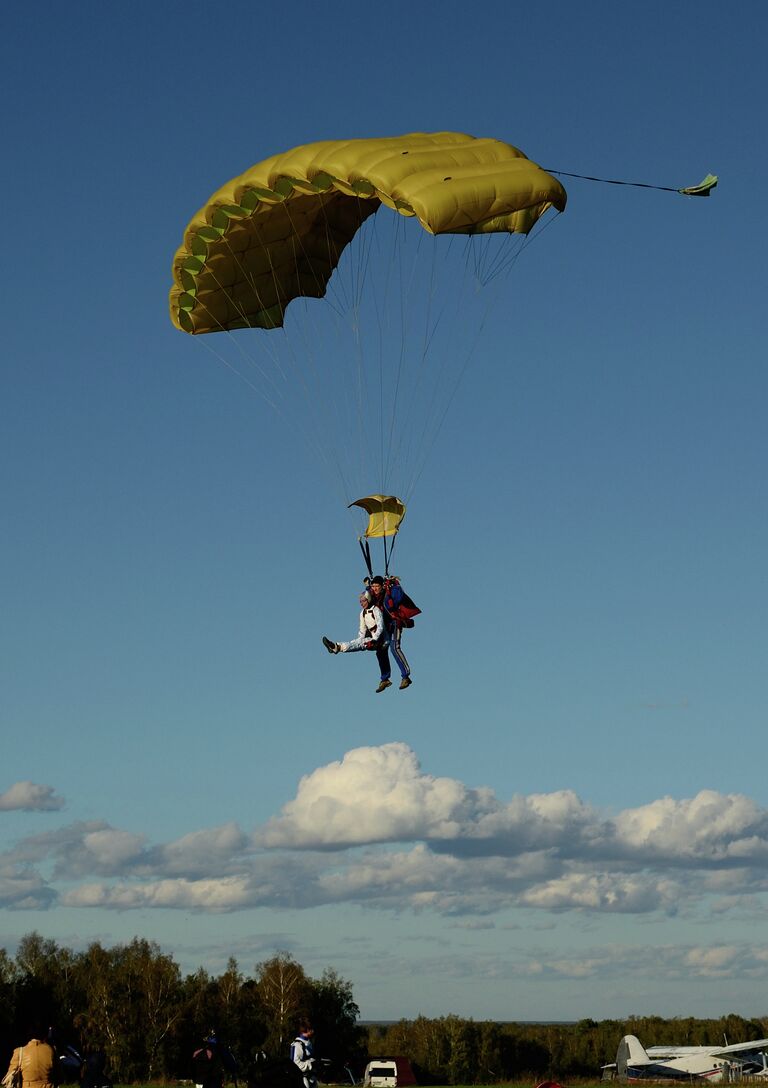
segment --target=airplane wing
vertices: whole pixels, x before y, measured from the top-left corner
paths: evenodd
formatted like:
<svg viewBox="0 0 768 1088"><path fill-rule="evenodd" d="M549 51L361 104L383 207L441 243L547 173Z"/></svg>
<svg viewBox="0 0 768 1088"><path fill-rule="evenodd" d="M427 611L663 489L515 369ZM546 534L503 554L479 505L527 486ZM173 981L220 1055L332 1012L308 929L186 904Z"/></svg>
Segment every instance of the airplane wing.
<svg viewBox="0 0 768 1088"><path fill-rule="evenodd" d="M718 1046L688 1046L656 1045L645 1048L648 1056L654 1059L671 1059L701 1054L708 1055L719 1053L720 1049Z"/></svg>
<svg viewBox="0 0 768 1088"><path fill-rule="evenodd" d="M742 1043L729 1045L722 1048L712 1050L710 1053L714 1056L725 1056L740 1052L754 1051L758 1052L768 1049L768 1038L757 1040Z"/></svg>
<svg viewBox="0 0 768 1088"><path fill-rule="evenodd" d="M723 1046L714 1045L700 1046L686 1046L658 1045L646 1047L646 1052L649 1057L658 1060L667 1060L701 1054L716 1057L725 1056L742 1052L758 1052L768 1049L768 1039L761 1039Z"/></svg>

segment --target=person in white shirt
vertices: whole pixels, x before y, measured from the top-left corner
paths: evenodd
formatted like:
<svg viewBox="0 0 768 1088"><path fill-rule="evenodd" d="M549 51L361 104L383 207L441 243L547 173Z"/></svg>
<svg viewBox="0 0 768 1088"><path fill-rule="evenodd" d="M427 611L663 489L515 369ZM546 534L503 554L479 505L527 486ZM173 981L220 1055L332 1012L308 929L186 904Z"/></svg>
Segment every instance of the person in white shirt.
<svg viewBox="0 0 768 1088"><path fill-rule="evenodd" d="M382 610L373 600L370 590L365 590L359 598L361 608L357 638L346 642L335 643L323 635L322 642L330 654L372 650L376 651L380 672L380 682L375 692L379 693L391 686L391 669L388 651L389 639Z"/></svg>
<svg viewBox="0 0 768 1088"><path fill-rule="evenodd" d="M299 1023L299 1032L291 1045L290 1054L291 1060L299 1069L303 1078L304 1088L317 1088L317 1078L314 1073L314 1067L315 1063L312 1040L314 1030L310 1022L302 1019Z"/></svg>

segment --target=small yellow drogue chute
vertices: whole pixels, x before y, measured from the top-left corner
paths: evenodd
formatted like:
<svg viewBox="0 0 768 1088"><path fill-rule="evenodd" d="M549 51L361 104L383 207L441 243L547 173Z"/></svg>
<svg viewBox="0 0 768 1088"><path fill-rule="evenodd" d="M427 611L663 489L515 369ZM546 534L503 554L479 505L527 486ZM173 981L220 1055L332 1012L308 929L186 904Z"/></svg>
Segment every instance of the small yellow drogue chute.
<svg viewBox="0 0 768 1088"><path fill-rule="evenodd" d="M378 538L390 536L394 536L398 531L406 512L406 505L397 497L377 494L361 498L348 505L350 509L353 506L362 507L369 515L368 525L363 535L367 538Z"/></svg>
<svg viewBox="0 0 768 1088"><path fill-rule="evenodd" d="M386 538L396 536L406 512L406 505L395 496L377 494L358 499L349 505L350 510L354 505L368 512L369 518L368 524L359 542L370 576L373 577L372 565L368 540L372 538L384 538L384 554L385 574L388 574L388 565L394 543L388 552Z"/></svg>

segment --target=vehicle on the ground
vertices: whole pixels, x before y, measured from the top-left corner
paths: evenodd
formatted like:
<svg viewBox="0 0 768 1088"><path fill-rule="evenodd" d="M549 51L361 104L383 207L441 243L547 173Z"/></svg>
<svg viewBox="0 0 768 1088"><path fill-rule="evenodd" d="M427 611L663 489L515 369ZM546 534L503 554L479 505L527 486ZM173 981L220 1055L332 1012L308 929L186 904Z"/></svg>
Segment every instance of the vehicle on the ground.
<svg viewBox="0 0 768 1088"><path fill-rule="evenodd" d="M410 1060L402 1056L372 1058L366 1066L363 1077L363 1088L405 1088L416 1085L417 1081Z"/></svg>

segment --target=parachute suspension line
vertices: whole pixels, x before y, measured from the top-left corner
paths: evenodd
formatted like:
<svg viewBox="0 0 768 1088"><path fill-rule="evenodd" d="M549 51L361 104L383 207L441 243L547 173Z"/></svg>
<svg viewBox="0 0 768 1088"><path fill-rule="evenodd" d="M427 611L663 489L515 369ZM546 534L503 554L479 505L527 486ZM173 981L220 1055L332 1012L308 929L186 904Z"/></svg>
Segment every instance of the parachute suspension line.
<svg viewBox="0 0 768 1088"><path fill-rule="evenodd" d="M386 491L389 474L392 470L392 454L393 438L397 416L397 402L400 390L400 381L402 374L402 365L405 361L408 323L406 315L407 298L405 284L405 274L401 264L404 259L406 228L405 220L398 215L395 225L395 236L394 241L396 249L394 268L399 286L398 298L399 306L400 339L391 397L389 404L389 417L385 444L386 453L382 462L382 492Z"/></svg>
<svg viewBox="0 0 768 1088"><path fill-rule="evenodd" d="M490 238L483 239L483 251L474 261L474 275L477 291L483 290L503 271L513 266L519 258L527 244L528 236L517 234L509 234L504 238L499 240L496 252L492 252L489 242Z"/></svg>
<svg viewBox="0 0 768 1088"><path fill-rule="evenodd" d="M363 455L363 452L366 448L365 427L367 414L366 410L365 371L365 363L363 347L360 332L360 297L355 291L354 276L352 286L353 290L352 329L355 350L357 402L358 464Z"/></svg>
<svg viewBox="0 0 768 1088"><path fill-rule="evenodd" d="M257 303L264 309L266 308L254 281L225 236L224 242L234 262L242 273L245 279L250 285ZM287 383L287 375L277 352L273 350L271 342L266 338L263 343L265 353L272 361L283 382ZM267 259L271 273L277 299L284 314L285 308L280 297L280 287L273 264L271 252L266 244L262 241L262 249ZM213 273L211 273L214 279L222 290L238 310L249 328L254 328L244 310ZM270 377L257 362L255 358L245 353L237 340L236 344L251 363L274 388L277 393L277 388ZM293 369L303 383L303 370L296 364ZM315 443L316 449L323 451L322 445L316 438ZM285 341L291 351L291 344L286 337ZM298 278L298 262L297 267L297 280Z"/></svg>
<svg viewBox="0 0 768 1088"><path fill-rule="evenodd" d="M371 247L367 239L367 232L362 229L367 217L376 217L364 214L365 202L357 198L359 224L353 236L355 245L348 245L341 256L333 239L325 201L321 204L324 232L330 263L335 269L327 286L328 293L338 301L333 308L338 320L336 326L339 349L334 365L338 371L348 371L351 380L340 383L339 404L333 405L337 409L345 405L349 425L341 430L356 443L348 452L347 462L351 466L357 466L359 475L362 455L365 449L365 413L363 349L359 326L359 310L370 259ZM351 331L355 350L350 354L348 340L342 341L342 328ZM348 502L352 491L351 487L346 497Z"/></svg>
<svg viewBox="0 0 768 1088"><path fill-rule="evenodd" d="M355 320L358 321L370 260L371 247L367 232L362 231L365 220L363 213L363 200L357 195L358 227L354 237L355 244L353 250L357 257L356 264L352 266L355 275L353 279Z"/></svg>
<svg viewBox="0 0 768 1088"><path fill-rule="evenodd" d="M232 363L212 347L206 340L202 342L207 350L242 381L282 418L290 429L297 430L295 424L271 397ZM223 326L204 301L199 300L210 317L227 336L247 363L254 368L281 399L283 395L275 384L273 377L267 373L254 356L245 351L241 343L233 334L231 330ZM220 289L240 313L248 328L254 329L246 313L214 273L210 274ZM270 345L265 343L265 352L274 364L284 381L286 376L277 354ZM254 286L254 295L261 306L261 301ZM244 276L248 279L246 270L240 266ZM320 454L323 455L322 447L319 447ZM258 332L266 331L258 328Z"/></svg>
<svg viewBox="0 0 768 1088"><path fill-rule="evenodd" d="M429 443L422 448L420 463L416 465L404 497L405 503L409 502L425 469L443 426L447 415L457 395L465 374L473 359L486 324L492 303L493 291L485 291L485 305L483 309L468 351L445 404L429 438ZM465 269L469 267L468 252ZM471 245L471 237L467 241Z"/></svg>
<svg viewBox="0 0 768 1088"><path fill-rule="evenodd" d="M421 352L412 386L403 426L399 428L399 440L394 453L393 464L396 469L402 461L406 464L413 463L412 452L415 434L417 450L423 440L425 431L423 423L412 425L413 414L419 402L418 394L426 377L427 361L431 345L439 323L448 304L447 298L432 326L432 305L436 290L437 247L434 243L431 247L431 255L428 298L424 321L424 334L422 339ZM439 383L433 386L433 400L438 396ZM450 236L448 243L448 254L453 246L454 236ZM444 358L441 370L446 369Z"/></svg>
<svg viewBox="0 0 768 1088"><path fill-rule="evenodd" d="M408 309L408 302L413 296L413 283L425 234L424 230L418 232L416 248L411 265L407 283L403 275L403 263L401 258L399 265L400 270L401 330L401 342L390 416L389 434L387 444L387 456L384 477L384 484L389 477L392 466L392 459L395 423L397 418L398 405L407 340L411 314ZM406 224L402 222L403 237L405 237ZM401 257L404 250L404 244L401 248Z"/></svg>
<svg viewBox="0 0 768 1088"><path fill-rule="evenodd" d="M332 483L334 482L334 469L341 482L340 495L345 499L348 485L336 450L330 459L319 433L315 416L311 413L311 425L315 431L300 428L296 420L292 419L273 402L258 385L248 379L223 357L218 356L222 362L278 412L292 431L316 453L319 462L325 466ZM277 327L270 330L256 328L263 353L271 360L277 372L286 384L288 379L284 363L293 361L293 372L304 392L308 402L311 398L304 379L304 369L298 364L291 340L282 328ZM284 395L277 387L272 376L267 373L254 356L245 351L240 341L222 327L249 364L256 369L263 379L283 401ZM280 289L268 245L262 242L262 247L272 275L276 296L284 311ZM227 242L226 243L231 255L252 288L257 302L263 308L263 303L253 281ZM254 328L246 313L212 272L214 280L240 313L249 328ZM282 360L273 346L273 340L266 332L282 336L288 359ZM203 303L212 318L217 319ZM215 356L215 351L206 344Z"/></svg>
<svg viewBox="0 0 768 1088"><path fill-rule="evenodd" d="M384 248L379 229L380 217L378 212L371 216L362 234L370 234L368 245L368 261L371 262L375 256L374 266L383 270L383 281L381 294L377 289L369 290L367 300L371 307L375 321L376 338L371 337L371 352L376 355L372 363L372 371L378 375L378 409L374 416L378 422L378 464L370 466L379 481L379 492L385 492L384 459L385 380L384 341L384 319L387 312L392 269L396 250L396 244L393 239L392 251L389 260L385 259ZM362 490L367 490L370 482L361 478ZM369 421L373 426L373 418Z"/></svg>
<svg viewBox="0 0 768 1088"><path fill-rule="evenodd" d="M265 383L272 388L273 393L282 400L284 395L275 383L273 376L264 370L257 358L246 351L238 339L233 335L232 330L226 328L212 312L204 300L199 300L211 319L217 324L235 346L240 354L252 368L258 372ZM228 370L231 370L281 416L287 422L287 416L260 387L252 382L229 361L222 356L206 342L206 346L212 355L220 360ZM212 271L211 276L216 285L238 311L249 329L255 329L245 311ZM268 341L262 341L265 355L272 360L274 367L285 383L286 374L276 353ZM255 288L256 299L261 306L261 300ZM256 329L260 333L265 330ZM246 276L246 269L242 270Z"/></svg>
<svg viewBox="0 0 768 1088"><path fill-rule="evenodd" d="M377 333L376 338L369 337L371 359L369 367L364 367L360 375L361 385L365 395L362 399L360 420L361 440L357 461L361 469L361 490L371 490L371 477L379 479L379 492L386 492L384 436L386 413L386 379L384 325L387 319L390 288L395 257L397 252L396 233L398 222L386 217L386 222L392 222L392 250L389 259L385 259L379 225L381 216L377 213L370 216L360 234L360 239L365 252L365 279L372 265L380 269L383 279L382 290L377 278L366 293L365 304L371 308L373 319L370 323ZM357 340L361 365L366 344L358 331ZM369 435L376 434L375 445L366 440L365 423ZM373 377L377 375L378 389L374 383ZM377 411L374 410L375 396L378 403ZM369 382L364 381L367 373Z"/></svg>
<svg viewBox="0 0 768 1088"><path fill-rule="evenodd" d="M445 304L432 326L432 309L436 291L436 274L437 246L432 244L429 274L429 281L424 318L424 325L421 349L414 386L414 391L419 390L426 375L430 348L439 323L445 308ZM413 407L409 404L408 423L401 433L400 448L403 438L407 435L408 447L406 454L406 463L411 463L411 450L413 446L412 436L415 432L423 440L424 431L420 428L411 428L410 419ZM453 237L449 240L448 251L450 252ZM418 397L414 396L412 402L417 401Z"/></svg>
<svg viewBox="0 0 768 1088"><path fill-rule="evenodd" d="M328 286L338 299L336 310L339 320L336 327L338 345L337 368L349 371L351 381L343 383L344 397L349 400L347 417L354 422L354 434L349 435L350 447L347 453L347 459L350 466L359 467L363 451L366 445L364 398L364 374L360 336L360 299L366 262L360 229L364 221L360 199L357 199L358 224L353 236L356 244L347 246L343 255L339 255L336 247L332 242L331 227L323 204L326 243L329 248L329 262L335 268ZM352 335L352 354L348 354L348 343L342 340L342 324ZM348 491L346 498L348 503L352 491Z"/></svg>
<svg viewBox="0 0 768 1088"><path fill-rule="evenodd" d="M321 202L325 242L329 263L334 270L326 290L336 301L325 298L325 303L334 316L335 331L338 344L337 367L343 370L348 368L355 377L355 382L342 384L344 399L348 397L347 390L351 390L358 422L357 457L355 448L345 448L346 466L354 468L360 464L360 450L364 445L364 412L361 404L360 353L361 349L357 317L352 322L352 335L356 337L357 374L354 358L349 358L346 341L342 340L342 326L349 327L348 315L355 312L367 266L366 250L351 245L340 253L333 237L327 211L327 200ZM327 409L322 418L333 416L338 417L343 405L332 393L328 377L318 373L316 400L327 402ZM345 491L346 506L352 491L346 472L340 469L340 463L336 454L336 463ZM333 433L342 436L344 445L348 445L353 435L346 436L346 429L344 425L333 428ZM362 205L358 198L358 227L353 236L358 239L364 219ZM314 336L311 344L307 340L306 347L310 358L314 358L313 345L321 342L320 337ZM349 277L349 285L345 277L345 268ZM319 416L316 410L312 418Z"/></svg>
<svg viewBox="0 0 768 1088"><path fill-rule="evenodd" d="M233 373L246 385L252 390L272 409L287 423L289 422L281 408L265 394L263 390L261 389L236 367L210 345L205 337L194 336L194 340L209 351L217 360Z"/></svg>
<svg viewBox="0 0 768 1088"><path fill-rule="evenodd" d="M371 297L379 331L379 355L377 371L379 375L379 386L377 390L373 382L374 369L366 386L367 399L366 412L366 430L371 435L372 445L377 440L377 452L370 455L371 472L380 480L380 491L384 493L384 375L381 345L381 320L377 306L375 282L367 295ZM379 250L379 232L376 227L380 216L376 211L370 218L372 222L370 228L360 231L361 249L361 263L364 255L364 261L360 283L360 292L359 301L362 306L364 283L369 282L369 272L375 251ZM360 338L359 345L359 357L363 382L369 369L363 366L363 345ZM378 410L373 410L376 395L379 402ZM375 435L375 422L379 423L379 434ZM368 471L367 465L362 464L363 473Z"/></svg>
<svg viewBox="0 0 768 1088"><path fill-rule="evenodd" d="M487 287L496 278L504 273L508 273L520 258L530 241L531 235L519 236L510 235L498 253L489 261L487 266L481 272L479 281L483 287Z"/></svg>
<svg viewBox="0 0 768 1088"><path fill-rule="evenodd" d="M308 442L311 449L315 444L310 435L300 431L295 421L283 411L280 407L267 397L263 390L248 377L208 343L207 337L194 336L194 339L256 394L269 405L284 422L288 430L294 432L299 438ZM329 462L324 449L321 445L317 445L316 450L319 460L329 468ZM346 490L343 486L340 493L341 499L346 502ZM334 482L333 474L329 471L329 479ZM233 339L229 330L221 328ZM341 467L337 464L337 472L341 475ZM248 362L253 362L246 356Z"/></svg>
<svg viewBox="0 0 768 1088"><path fill-rule="evenodd" d="M250 366L257 370L263 379L272 389L275 395L282 399L283 394L272 378L257 361L254 357L245 350L239 340L233 335L232 331L224 326L213 313L204 301L200 300L200 303L212 320L219 325L219 331L226 334L230 341L234 344L241 355ZM268 403L272 404L271 400L258 387L252 386ZM281 371L275 355L269 349L266 353L272 357L277 370ZM206 344L211 352L226 362L215 350ZM227 362L227 366L235 372L240 373ZM243 313L244 320L249 320ZM247 328L254 328L249 323Z"/></svg>
<svg viewBox="0 0 768 1088"><path fill-rule="evenodd" d="M303 359L307 365L303 365L297 356L292 339L283 331L296 378L302 391L308 420L313 432L313 446L321 452L322 459L329 464L326 452L328 427L327 420L332 413L338 418L338 412L333 398L322 399L323 382L319 371L312 338L309 334L311 309L305 296L300 296L294 303L290 320L303 344ZM333 445L331 459L340 480L342 494L345 495L348 482L343 470L339 450ZM298 280L300 264L294 236L291 246ZM302 309L296 309L296 303L303 304ZM339 428L333 427L333 433L339 433Z"/></svg>
<svg viewBox="0 0 768 1088"><path fill-rule="evenodd" d="M304 368L300 365L295 353L292 340L286 335L284 327L280 330L287 353L287 361L293 364L292 368L294 376L304 393L306 402L310 403L311 397L306 383ZM314 413L310 412L309 417L312 430L305 429L304 438L319 455L321 460L328 466L329 462ZM262 241L262 249L267 260L272 278L276 296L285 320L285 316L288 303L283 304L281 297L280 286L273 263L271 249ZM294 242L292 248L298 281L299 265ZM290 209L286 208L287 215L295 234L295 229L290 217ZM337 472L341 472L337 455L335 461ZM309 360L311 365L315 362L310 351ZM342 489L344 482L342 473Z"/></svg>
<svg viewBox="0 0 768 1088"><path fill-rule="evenodd" d="M384 373L383 346L383 332L381 316L377 294L375 290L371 293L378 334L377 340L378 382L378 421L379 425L378 446L378 465L377 465L380 493L384 493ZM378 253L379 247L378 233L376 229L378 222L378 213L373 217L371 245L371 253L375 245Z"/></svg>
<svg viewBox="0 0 768 1088"><path fill-rule="evenodd" d="M350 309L350 300L344 273L344 262L348 260L349 247L345 254L339 252L338 246L333 237L327 209L329 201L323 196L320 205L329 264L334 270L326 286L325 303L333 314L337 349L333 365L339 370L349 370L350 376L354 379L354 367L348 362L347 343L342 337L342 329L347 327L346 314ZM342 382L334 395L333 386L325 377L318 375L318 399L325 395L330 401L334 417L343 421L343 425L336 428L334 433L342 436L346 446L345 459L348 466L357 465L356 447L360 441L348 425L353 412L355 380ZM349 501L350 494L355 487L345 478L345 506ZM315 336L314 341L320 343L320 337Z"/></svg>
<svg viewBox="0 0 768 1088"><path fill-rule="evenodd" d="M391 330L393 324L391 315L394 305L398 303L402 308L402 291L397 292L398 270L402 244L400 240L401 233L404 229L404 219L397 213L392 213L396 216L392 222L390 259L385 263L386 273L385 288L381 309L379 316L380 339L379 344L380 391L381 397L380 426L381 439L380 444L380 486L382 494L386 492L388 479L387 464L388 456L385 443L385 423L387 402L385 395L385 379L389 374L388 361L386 357L386 343L385 330ZM404 338L402 333L401 348Z"/></svg>
<svg viewBox="0 0 768 1088"><path fill-rule="evenodd" d="M409 460L413 467L406 493L409 501L434 447L449 407L460 384L474 347L470 346L467 356L457 375L450 381L450 349L442 353L439 360L437 377L429 382L431 393L426 409L424 421L419 428L419 441L414 456ZM469 236L465 238L462 276L456 299L452 302L457 312L461 309L470 293L470 286L475 280L471 273L470 256L475 257L473 238ZM446 298L446 302L437 319L441 322L450 300ZM438 322L435 322L430 341L436 336ZM479 338L479 330L475 334L475 343ZM454 241L452 236L449 249L453 247Z"/></svg>
<svg viewBox="0 0 768 1088"><path fill-rule="evenodd" d="M502 260L496 267L492 269L486 281L490 283L500 275L508 275L525 250L538 240L545 231L555 223L561 221L559 213L544 219L539 219L531 232L523 237L522 243Z"/></svg>

